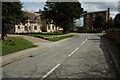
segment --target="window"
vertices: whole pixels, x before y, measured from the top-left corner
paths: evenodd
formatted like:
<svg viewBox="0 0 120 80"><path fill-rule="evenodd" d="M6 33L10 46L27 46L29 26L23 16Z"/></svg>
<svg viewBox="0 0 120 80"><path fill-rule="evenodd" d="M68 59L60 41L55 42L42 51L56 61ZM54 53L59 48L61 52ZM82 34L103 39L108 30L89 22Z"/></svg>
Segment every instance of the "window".
<svg viewBox="0 0 120 80"><path fill-rule="evenodd" d="M11 29L13 29L13 26L11 26Z"/></svg>
<svg viewBox="0 0 120 80"><path fill-rule="evenodd" d="M53 31L54 30L54 26L52 26Z"/></svg>
<svg viewBox="0 0 120 80"><path fill-rule="evenodd" d="M89 30L90 29L90 25L88 25L85 27Z"/></svg>
<svg viewBox="0 0 120 80"><path fill-rule="evenodd" d="M50 26L48 26L48 30L50 30Z"/></svg>
<svg viewBox="0 0 120 80"><path fill-rule="evenodd" d="M34 26L34 30L37 30L37 26Z"/></svg>
<svg viewBox="0 0 120 80"><path fill-rule="evenodd" d="M42 30L43 26L42 27L41 25L40 30Z"/></svg>
<svg viewBox="0 0 120 80"><path fill-rule="evenodd" d="M98 14L101 15L103 15L103 13Z"/></svg>
<svg viewBox="0 0 120 80"><path fill-rule="evenodd" d="M31 26L29 26L29 30L31 30Z"/></svg>
<svg viewBox="0 0 120 80"><path fill-rule="evenodd" d="M18 29L20 29L20 26L18 26Z"/></svg>
<svg viewBox="0 0 120 80"><path fill-rule="evenodd" d="M90 23L90 19L86 19L86 24L89 24Z"/></svg>
<svg viewBox="0 0 120 80"><path fill-rule="evenodd" d="M60 27L57 28L60 29Z"/></svg>
<svg viewBox="0 0 120 80"><path fill-rule="evenodd" d="M97 17L96 16L96 14L93 14L93 18Z"/></svg>
<svg viewBox="0 0 120 80"><path fill-rule="evenodd" d="M27 26L25 26L25 30L27 30Z"/></svg>
<svg viewBox="0 0 120 80"><path fill-rule="evenodd" d="M9 25L7 28L9 29Z"/></svg>
<svg viewBox="0 0 120 80"><path fill-rule="evenodd" d="M85 15L88 17L86 18L90 18L90 15L89 14Z"/></svg>

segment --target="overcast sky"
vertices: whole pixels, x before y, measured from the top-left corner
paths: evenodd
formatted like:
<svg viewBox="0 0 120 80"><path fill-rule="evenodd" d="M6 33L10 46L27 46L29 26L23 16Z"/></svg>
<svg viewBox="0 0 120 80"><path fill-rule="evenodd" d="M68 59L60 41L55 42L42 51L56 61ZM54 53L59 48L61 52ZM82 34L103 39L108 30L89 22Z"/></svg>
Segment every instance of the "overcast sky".
<svg viewBox="0 0 120 80"><path fill-rule="evenodd" d="M118 12L118 3L116 2L81 2L81 4L85 11L92 12L96 11L107 10L107 8L110 8L110 15L113 19L114 17ZM45 2L22 2L23 4L23 9L21 10L32 12L39 11L39 9L43 10L43 9ZM83 25L82 18L81 20L77 20L77 24L78 26L82 26Z"/></svg>

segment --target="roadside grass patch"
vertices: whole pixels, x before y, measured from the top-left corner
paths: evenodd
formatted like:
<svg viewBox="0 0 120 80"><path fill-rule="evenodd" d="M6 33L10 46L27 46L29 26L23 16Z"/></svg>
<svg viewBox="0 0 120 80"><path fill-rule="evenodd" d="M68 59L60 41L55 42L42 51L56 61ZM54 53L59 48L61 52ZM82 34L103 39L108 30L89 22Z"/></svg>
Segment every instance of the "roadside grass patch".
<svg viewBox="0 0 120 80"><path fill-rule="evenodd" d="M71 37L75 36L73 35L68 35L66 36L57 37L53 38L49 38L48 40L53 41L59 41L59 40Z"/></svg>
<svg viewBox="0 0 120 80"><path fill-rule="evenodd" d="M29 48L37 47L38 46L31 44L33 43L29 41L22 38L8 38L8 40L6 41L2 41L2 54L0 54L1 55L5 55L15 52Z"/></svg>
<svg viewBox="0 0 120 80"><path fill-rule="evenodd" d="M26 33L28 34L21 34L23 35L36 37L40 38L51 41L58 41L62 39L74 36L75 35L69 34L71 35L60 33L28 33L30 34Z"/></svg>
<svg viewBox="0 0 120 80"><path fill-rule="evenodd" d="M37 37L49 37L53 36L64 35L63 33L43 33L39 34L25 34L25 35Z"/></svg>

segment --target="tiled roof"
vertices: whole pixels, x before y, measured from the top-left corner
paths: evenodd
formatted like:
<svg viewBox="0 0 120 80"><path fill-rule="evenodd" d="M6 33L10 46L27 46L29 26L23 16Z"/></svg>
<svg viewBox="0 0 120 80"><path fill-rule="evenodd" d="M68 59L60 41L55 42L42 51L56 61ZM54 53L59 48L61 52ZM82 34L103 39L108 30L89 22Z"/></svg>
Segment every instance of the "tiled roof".
<svg viewBox="0 0 120 80"><path fill-rule="evenodd" d="M41 19L40 16L42 14L38 13L26 12L24 12L25 16L29 18L30 22L36 22L36 20L40 20Z"/></svg>

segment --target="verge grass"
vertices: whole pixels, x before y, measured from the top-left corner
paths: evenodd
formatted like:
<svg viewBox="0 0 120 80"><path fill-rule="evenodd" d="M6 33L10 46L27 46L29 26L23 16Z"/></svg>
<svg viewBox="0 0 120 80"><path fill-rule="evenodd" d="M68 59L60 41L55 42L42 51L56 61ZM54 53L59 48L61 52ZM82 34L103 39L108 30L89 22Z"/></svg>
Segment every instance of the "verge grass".
<svg viewBox="0 0 120 80"><path fill-rule="evenodd" d="M0 45L2 44L2 53L0 55L5 55L15 52L29 48L37 47L38 46L31 44L33 43L29 41L21 38L10 38L6 41L1 41L2 43Z"/></svg>
<svg viewBox="0 0 120 80"><path fill-rule="evenodd" d="M75 36L73 35L68 35L66 36L57 37L53 38L49 38L48 40L53 41L59 41L59 40L71 37Z"/></svg>

